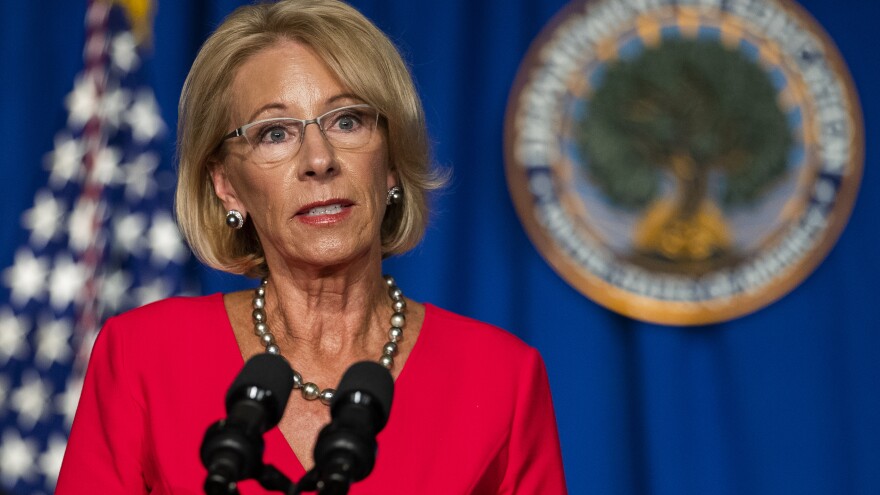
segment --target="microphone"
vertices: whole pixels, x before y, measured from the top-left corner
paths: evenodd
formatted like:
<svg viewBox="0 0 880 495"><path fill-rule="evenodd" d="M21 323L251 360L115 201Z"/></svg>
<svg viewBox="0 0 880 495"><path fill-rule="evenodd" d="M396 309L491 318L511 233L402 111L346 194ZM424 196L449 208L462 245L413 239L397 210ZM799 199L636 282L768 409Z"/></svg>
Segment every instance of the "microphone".
<svg viewBox="0 0 880 495"><path fill-rule="evenodd" d="M331 404L331 422L320 431L314 450L315 467L301 480L301 489L317 489L324 495L345 495L351 483L364 479L373 470L377 449L376 436L385 426L389 417L393 395L394 384L389 370L374 362L364 361L352 365L343 376Z"/></svg>
<svg viewBox="0 0 880 495"><path fill-rule="evenodd" d="M230 387L226 397L227 418L214 423L207 431L200 450L201 460L209 472L204 486L206 494L236 493L236 481L257 477L263 468L262 459L264 445L262 435L280 421L293 386L293 371L285 359L277 354L259 354L248 360Z"/></svg>

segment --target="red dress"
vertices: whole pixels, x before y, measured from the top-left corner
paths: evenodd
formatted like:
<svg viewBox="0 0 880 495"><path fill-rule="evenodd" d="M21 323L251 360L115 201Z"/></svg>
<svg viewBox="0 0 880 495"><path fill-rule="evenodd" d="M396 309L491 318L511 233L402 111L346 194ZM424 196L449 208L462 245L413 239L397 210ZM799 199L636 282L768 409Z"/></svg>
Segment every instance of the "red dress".
<svg viewBox="0 0 880 495"><path fill-rule="evenodd" d="M552 495L566 493L563 469L548 380L540 355L508 332L428 305L419 338L398 378L389 423L378 436L379 448L375 468L368 478L351 486L351 495L380 494L484 494L507 493ZM201 495L206 472L199 459L199 449L206 427L225 416L224 400L227 389L244 364L220 294L194 298L172 298L111 318L99 335L93 351L56 490L57 495L107 493ZM275 428L266 433L264 461L278 468L296 482L305 471L279 430ZM242 494L267 493L252 479L238 484Z"/></svg>

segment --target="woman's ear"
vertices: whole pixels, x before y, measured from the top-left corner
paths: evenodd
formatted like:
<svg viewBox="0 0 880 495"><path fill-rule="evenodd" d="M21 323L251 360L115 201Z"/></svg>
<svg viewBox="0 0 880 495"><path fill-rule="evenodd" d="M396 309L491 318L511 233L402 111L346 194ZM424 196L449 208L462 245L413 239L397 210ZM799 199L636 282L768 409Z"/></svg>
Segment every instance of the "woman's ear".
<svg viewBox="0 0 880 495"><path fill-rule="evenodd" d="M239 200L234 187L231 183L227 174L226 168L221 161L211 160L208 165L215 193L222 203L226 210L237 210L244 215L247 213Z"/></svg>
<svg viewBox="0 0 880 495"><path fill-rule="evenodd" d="M387 190L393 187L399 185L399 180L398 180L396 171L389 169L387 176Z"/></svg>

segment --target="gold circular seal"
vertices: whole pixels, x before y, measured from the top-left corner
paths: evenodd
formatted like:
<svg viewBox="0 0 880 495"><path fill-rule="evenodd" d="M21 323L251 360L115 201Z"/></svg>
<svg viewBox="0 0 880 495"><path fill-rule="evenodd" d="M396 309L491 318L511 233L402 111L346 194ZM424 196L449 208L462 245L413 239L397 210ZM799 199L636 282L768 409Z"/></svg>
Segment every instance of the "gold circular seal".
<svg viewBox="0 0 880 495"><path fill-rule="evenodd" d="M834 44L812 17L791 0L594 0L570 4L549 23L532 45L518 73L508 105L505 127L506 176L517 212L536 248L565 280L595 302L629 317L662 324L697 325L730 320L764 307L792 290L822 261L840 235L854 204L864 160L864 134L860 107L848 71Z"/></svg>

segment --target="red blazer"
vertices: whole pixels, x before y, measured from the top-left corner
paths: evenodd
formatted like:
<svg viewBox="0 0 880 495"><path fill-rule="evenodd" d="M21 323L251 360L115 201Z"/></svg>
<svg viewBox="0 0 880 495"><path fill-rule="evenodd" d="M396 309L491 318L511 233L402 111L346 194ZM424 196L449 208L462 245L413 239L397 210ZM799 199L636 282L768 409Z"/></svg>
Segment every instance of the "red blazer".
<svg viewBox="0 0 880 495"><path fill-rule="evenodd" d="M398 378L389 423L378 436L379 448L375 468L368 478L351 486L350 494L562 494L566 492L556 425L546 373L539 353L505 331L427 304L424 324L412 352ZM55 494L201 494L206 474L198 455L205 428L225 415L224 400L227 389L244 364L220 294L194 298L175 298L158 302L110 319L95 343ZM266 433L264 461L275 466L296 482L305 471L278 428ZM238 484L242 494L267 493L253 480Z"/></svg>

